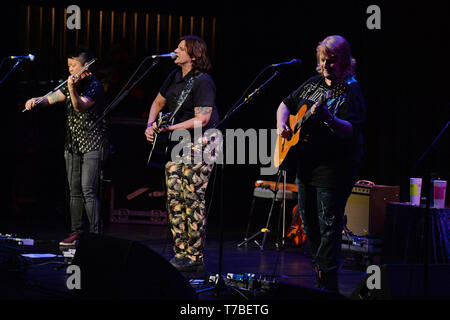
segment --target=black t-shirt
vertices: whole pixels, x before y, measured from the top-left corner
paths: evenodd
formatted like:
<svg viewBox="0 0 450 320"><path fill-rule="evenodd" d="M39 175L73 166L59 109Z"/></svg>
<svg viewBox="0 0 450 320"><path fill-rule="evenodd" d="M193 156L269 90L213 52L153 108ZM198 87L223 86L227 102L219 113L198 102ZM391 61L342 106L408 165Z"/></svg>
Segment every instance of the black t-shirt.
<svg viewBox="0 0 450 320"><path fill-rule="evenodd" d="M350 122L353 127L353 136L349 139L340 138L323 122L313 116L306 121L301 128L300 141L295 147L294 154L297 160L297 171L300 181L305 184L313 186L335 188L343 188L353 184L356 178L363 153L363 129L366 113L365 102L359 84L352 78L347 80L347 85L344 93L328 102L328 109L338 118ZM332 88L325 83L323 76L319 75L309 79L287 97L283 101L292 115L296 114L304 104L309 110L314 103L318 102L324 93Z"/></svg>
<svg viewBox="0 0 450 320"><path fill-rule="evenodd" d="M104 121L99 123L93 130L88 130L97 120L104 110L104 89L102 84L93 74L82 79L77 85L76 90L80 96L89 97L96 103L87 110L79 112L75 110L72 103L67 85L60 89L62 93L66 96L66 104L67 114L66 129L65 150L74 153L86 153L92 151L99 150L104 139L106 130Z"/></svg>
<svg viewBox="0 0 450 320"><path fill-rule="evenodd" d="M174 124L182 122L195 117L194 107L212 107L213 109L209 123L203 128L203 132L217 124L219 119L218 114L217 107L215 106L216 90L215 84L209 74L205 73L195 74L193 70L191 71L183 77L182 74L181 69L178 68L170 73L160 89L160 93L166 100L166 105L170 113L176 109L178 99L190 78L196 75L193 86L176 115L174 119ZM194 130L189 130L192 136Z"/></svg>

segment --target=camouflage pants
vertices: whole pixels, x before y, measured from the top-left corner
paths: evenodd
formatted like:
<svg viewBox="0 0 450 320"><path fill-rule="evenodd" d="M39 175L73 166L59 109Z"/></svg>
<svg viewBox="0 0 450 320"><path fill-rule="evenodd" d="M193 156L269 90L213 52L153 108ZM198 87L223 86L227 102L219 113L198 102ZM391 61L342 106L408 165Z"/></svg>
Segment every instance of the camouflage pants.
<svg viewBox="0 0 450 320"><path fill-rule="evenodd" d="M205 194L211 172L213 168L213 164L209 164L202 162L195 164L186 164L182 162L179 163L168 161L165 167L169 220L172 234L174 241L174 248L175 256L180 259L187 258L191 259L195 261L203 259L203 252L205 237L206 219Z"/></svg>

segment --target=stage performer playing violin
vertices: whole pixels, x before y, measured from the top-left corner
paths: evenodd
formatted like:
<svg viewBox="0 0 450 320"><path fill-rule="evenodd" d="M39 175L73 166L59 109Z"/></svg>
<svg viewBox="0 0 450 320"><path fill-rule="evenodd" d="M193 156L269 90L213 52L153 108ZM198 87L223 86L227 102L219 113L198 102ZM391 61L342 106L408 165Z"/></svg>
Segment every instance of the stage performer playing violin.
<svg viewBox="0 0 450 320"><path fill-rule="evenodd" d="M89 223L89 232L94 233L100 233L99 208L99 200L96 192L101 162L101 149L106 137L105 126L102 122L93 129L89 129L102 113L104 106L104 89L102 84L87 68L85 72L80 72L93 58L93 54L86 48L79 48L67 57L68 68L70 75L67 80L67 85L44 97L31 98L25 103L25 108L29 110L36 106L43 106L50 105L60 102L65 102L66 111L66 130L64 156L66 165L67 179L70 192L71 235L59 243L62 245L75 245L83 229L83 211L85 210ZM36 104L39 99L43 101Z"/></svg>

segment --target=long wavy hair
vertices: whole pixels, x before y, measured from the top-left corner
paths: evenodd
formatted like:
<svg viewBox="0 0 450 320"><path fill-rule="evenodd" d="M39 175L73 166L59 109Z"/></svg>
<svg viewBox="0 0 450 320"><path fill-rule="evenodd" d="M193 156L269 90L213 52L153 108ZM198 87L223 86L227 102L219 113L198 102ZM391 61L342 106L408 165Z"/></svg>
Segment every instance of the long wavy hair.
<svg viewBox="0 0 450 320"><path fill-rule="evenodd" d="M335 57L338 61L345 77L355 76L355 67L356 61L351 55L351 51L350 46L348 42L344 37L337 35L332 35L327 37L319 43L316 49L317 66L316 70L319 74L323 74L320 64L320 55L324 54L330 57Z"/></svg>
<svg viewBox="0 0 450 320"><path fill-rule="evenodd" d="M188 55L193 59L193 70L208 73L212 72L212 65L208 56L207 46L204 40L196 36L192 35L188 35L180 38L180 42L184 40L185 41Z"/></svg>

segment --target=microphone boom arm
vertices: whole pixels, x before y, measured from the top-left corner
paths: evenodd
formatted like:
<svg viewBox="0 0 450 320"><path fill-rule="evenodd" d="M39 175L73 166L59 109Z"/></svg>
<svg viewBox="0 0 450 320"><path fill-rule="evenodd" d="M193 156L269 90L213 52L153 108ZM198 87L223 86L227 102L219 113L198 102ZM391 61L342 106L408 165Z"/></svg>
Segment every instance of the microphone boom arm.
<svg viewBox="0 0 450 320"><path fill-rule="evenodd" d="M89 131L93 130L116 106L120 103L137 84L137 83L141 81L151 69L153 69L159 61L158 59L157 59L153 61L151 66L126 90L112 101L109 106L107 106L103 112L103 113L91 126L88 130Z"/></svg>
<svg viewBox="0 0 450 320"><path fill-rule="evenodd" d="M269 84L272 80L274 78L279 75L280 71L275 71L274 74L259 87L255 89L252 93L247 96L242 103L227 113L226 116L213 128L218 128L234 113L244 105L248 103L251 99Z"/></svg>
<svg viewBox="0 0 450 320"><path fill-rule="evenodd" d="M14 65L11 69L4 77L4 78L0 80L0 84L2 84L9 76L13 71L22 61L22 59L19 59Z"/></svg>

